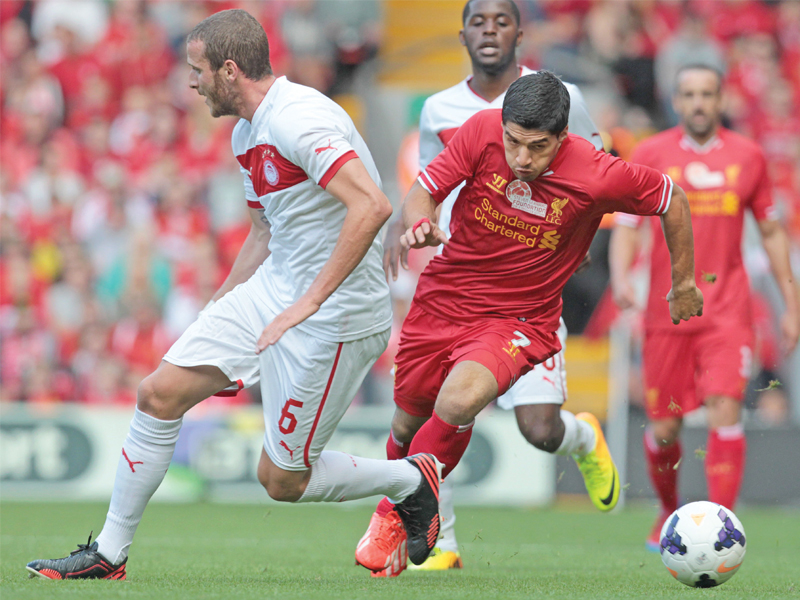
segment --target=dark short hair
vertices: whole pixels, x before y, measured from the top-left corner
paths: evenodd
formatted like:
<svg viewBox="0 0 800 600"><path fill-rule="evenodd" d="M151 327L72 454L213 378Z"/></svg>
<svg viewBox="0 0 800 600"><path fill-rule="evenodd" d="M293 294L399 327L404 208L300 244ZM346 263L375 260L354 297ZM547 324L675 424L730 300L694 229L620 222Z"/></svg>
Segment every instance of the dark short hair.
<svg viewBox="0 0 800 600"><path fill-rule="evenodd" d="M550 71L543 70L518 78L508 89L502 107L502 123L511 122L525 129L545 131L551 134L559 134L567 127L570 108L570 98L568 90L558 77Z"/></svg>
<svg viewBox="0 0 800 600"><path fill-rule="evenodd" d="M718 90L720 92L724 78L724 74L716 67L708 64L700 63L690 63L681 66L676 72L674 86L674 92L677 93L678 89L678 82L682 74L687 71L694 70L704 70L712 73L717 77L718 83Z"/></svg>
<svg viewBox="0 0 800 600"><path fill-rule="evenodd" d="M218 71L224 64L226 60L233 60L247 78L256 81L261 80L272 73L269 57L269 43L264 29L256 19L244 10L232 9L218 12L201 21L188 35L187 44L195 40L204 42L204 54L214 72Z"/></svg>
<svg viewBox="0 0 800 600"><path fill-rule="evenodd" d="M510 11L518 27L521 23L521 17L519 9L514 0L501 0L508 4L510 8ZM477 0L468 0L465 5L462 14L462 25L466 25L466 23L470 15L471 5Z"/></svg>

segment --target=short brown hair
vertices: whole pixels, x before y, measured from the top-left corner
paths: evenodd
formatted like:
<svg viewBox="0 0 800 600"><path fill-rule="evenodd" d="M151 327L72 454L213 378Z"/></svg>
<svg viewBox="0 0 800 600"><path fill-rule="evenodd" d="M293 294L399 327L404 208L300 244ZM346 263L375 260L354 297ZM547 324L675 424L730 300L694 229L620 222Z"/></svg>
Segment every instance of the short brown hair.
<svg viewBox="0 0 800 600"><path fill-rule="evenodd" d="M233 60L247 78L256 81L261 80L272 73L269 57L269 45L265 31L258 21L246 11L239 9L232 9L218 12L201 21L187 36L187 44L195 40L204 42L204 54L214 72L218 71L224 64L226 60Z"/></svg>

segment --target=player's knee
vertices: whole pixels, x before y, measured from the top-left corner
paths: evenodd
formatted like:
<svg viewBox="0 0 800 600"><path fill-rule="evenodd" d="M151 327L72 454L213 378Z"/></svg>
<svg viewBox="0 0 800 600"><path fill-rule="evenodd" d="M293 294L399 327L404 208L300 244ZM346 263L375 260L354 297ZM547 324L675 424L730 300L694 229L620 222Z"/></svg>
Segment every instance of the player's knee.
<svg viewBox="0 0 800 600"><path fill-rule="evenodd" d="M178 403L176 403L159 380L157 373L153 373L143 379L138 388L137 393L137 406L139 410L158 419L167 420L172 420L180 418L182 414L178 407Z"/></svg>
<svg viewBox="0 0 800 600"><path fill-rule="evenodd" d="M270 498L279 502L297 502L303 494L303 490L299 483L292 478L274 477L267 477L263 478L259 477L260 481Z"/></svg>
<svg viewBox="0 0 800 600"><path fill-rule="evenodd" d="M259 469L258 476L260 482L271 499L282 502L296 502L303 494L304 490L301 482L297 478L290 475L284 476L274 468L269 472Z"/></svg>
<svg viewBox="0 0 800 600"><path fill-rule="evenodd" d="M666 420L653 422L651 426L652 428L653 438L658 446L665 446L673 444L677 440L680 433L681 425L681 420Z"/></svg>
<svg viewBox="0 0 800 600"><path fill-rule="evenodd" d="M563 439L563 427L559 422L549 421L538 421L529 423L520 424L520 430L523 436L530 444L539 449L551 453L558 449Z"/></svg>

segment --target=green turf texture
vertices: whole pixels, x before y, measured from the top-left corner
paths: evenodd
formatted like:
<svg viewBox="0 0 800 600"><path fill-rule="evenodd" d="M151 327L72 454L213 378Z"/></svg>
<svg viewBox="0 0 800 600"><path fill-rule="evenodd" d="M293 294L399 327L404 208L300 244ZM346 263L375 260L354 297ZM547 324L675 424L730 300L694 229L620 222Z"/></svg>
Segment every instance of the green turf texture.
<svg viewBox="0 0 800 600"><path fill-rule="evenodd" d="M742 510L740 516L747 533L747 554L742 570L723 586L705 590L688 588L675 581L663 567L658 555L644 552L643 541L654 513L652 508L629 509L619 514L605 515L586 509L527 510L492 508L465 508L458 511L457 531L466 568L461 571L403 574L397 579L372 579L364 568L354 566L353 551L371 515L369 506L277 505L154 504L147 509L131 554L126 582L29 580L24 565L32 559L61 557L85 541L91 528L97 532L102 525L107 505L66 503L4 503L0 505L0 598L5 599L201 599L365 599L430 600L493 598L505 600L542 598L589 599L731 598L800 599L800 513L795 510Z"/></svg>

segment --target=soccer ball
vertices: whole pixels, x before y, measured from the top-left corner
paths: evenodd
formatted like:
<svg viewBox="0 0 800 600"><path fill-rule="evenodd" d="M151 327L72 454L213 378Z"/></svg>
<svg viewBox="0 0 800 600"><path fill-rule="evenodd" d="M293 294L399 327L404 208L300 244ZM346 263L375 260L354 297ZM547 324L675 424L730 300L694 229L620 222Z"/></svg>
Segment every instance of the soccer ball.
<svg viewBox="0 0 800 600"><path fill-rule="evenodd" d="M660 536L660 550L662 561L670 573L680 582L690 587L711 587L719 585L731 578L738 570L745 556L745 533L741 523L731 510L715 503L704 501L688 503L679 508L668 517L662 528Z"/></svg>

